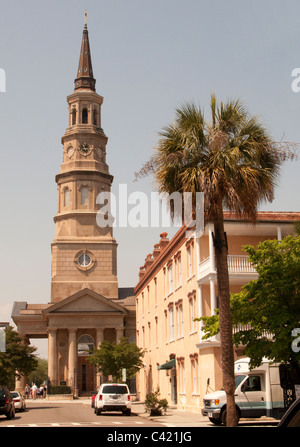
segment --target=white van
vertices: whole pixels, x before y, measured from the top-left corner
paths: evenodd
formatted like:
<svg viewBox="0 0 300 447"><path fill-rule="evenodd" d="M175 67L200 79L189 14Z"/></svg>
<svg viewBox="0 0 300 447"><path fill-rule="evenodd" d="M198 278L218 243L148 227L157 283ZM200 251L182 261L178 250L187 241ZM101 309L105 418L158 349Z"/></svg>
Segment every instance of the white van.
<svg viewBox="0 0 300 447"><path fill-rule="evenodd" d="M94 408L95 414L100 415L104 411L122 411L123 414L130 415L131 413L131 398L128 386L126 384L114 383L105 383L101 385L99 390L95 398Z"/></svg>
<svg viewBox="0 0 300 447"><path fill-rule="evenodd" d="M235 401L239 418L258 418L262 416L275 417L273 418L280 419L284 412L284 401L283 390L280 385L279 364L270 364L269 359L264 359L260 367L250 370L249 367L250 358L243 358L235 362L235 381L236 385L235 396ZM205 394L203 401L205 406L202 410L202 415L209 417L210 421L217 425L226 424L226 394L224 390L214 392Z"/></svg>

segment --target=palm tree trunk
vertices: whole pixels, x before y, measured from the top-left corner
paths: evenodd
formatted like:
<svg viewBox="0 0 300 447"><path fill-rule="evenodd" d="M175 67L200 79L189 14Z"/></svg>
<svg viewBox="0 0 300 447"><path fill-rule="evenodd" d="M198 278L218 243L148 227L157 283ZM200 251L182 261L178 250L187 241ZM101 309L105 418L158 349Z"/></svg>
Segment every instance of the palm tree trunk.
<svg viewBox="0 0 300 447"><path fill-rule="evenodd" d="M226 393L227 405L227 415L226 426L237 426L237 419L234 395L235 389L234 366L234 358L233 345L232 328L230 306L230 299L229 278L227 258L228 252L227 241L224 229L224 224L222 204L218 206L218 212L213 220L214 228L214 236L215 258L217 274L218 291L219 299L219 317L221 348L221 360L223 376L223 386Z"/></svg>

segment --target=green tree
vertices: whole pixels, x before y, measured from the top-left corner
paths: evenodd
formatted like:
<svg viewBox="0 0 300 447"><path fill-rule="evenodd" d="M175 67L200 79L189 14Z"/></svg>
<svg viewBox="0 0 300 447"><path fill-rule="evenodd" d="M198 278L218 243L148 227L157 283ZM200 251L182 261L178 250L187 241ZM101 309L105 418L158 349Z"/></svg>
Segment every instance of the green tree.
<svg viewBox="0 0 300 447"><path fill-rule="evenodd" d="M140 171L139 176L153 173L159 193L192 192L196 203L196 192L203 192L206 221L212 222L214 227L214 243L220 311L220 329L223 384L227 399L227 426L236 425L236 415L234 397L235 386L234 377L234 361L230 304L229 280L227 260L228 251L224 227L223 210L226 209L246 217L255 222L258 205L265 200L272 201L275 184L281 162L280 151L257 118L249 115L239 100L231 100L217 104L216 98L212 94L210 107L211 111L211 123L206 119L200 107L193 104L187 104L176 110L175 123L165 127L160 134L161 138L153 155Z"/></svg>
<svg viewBox="0 0 300 447"><path fill-rule="evenodd" d="M0 383L7 385L10 389L14 389L15 383L15 377L27 376L37 367L37 358L34 354L36 348L23 343L21 338L16 331L15 332L11 326L8 326L5 331L6 339L6 348L5 352L0 352Z"/></svg>
<svg viewBox="0 0 300 447"><path fill-rule="evenodd" d="M293 369L299 372L300 364L300 349L299 344L300 324L300 236L288 236L281 241L277 240L267 240L258 244L256 248L250 245L244 246L244 251L248 253L250 261L256 269L259 276L257 280L252 280L242 288L242 291L231 295L231 312L233 325L245 327L234 335L233 340L236 345L245 345L244 353L251 358L251 367L256 367L260 365L264 356L275 362L283 362L290 365ZM206 338L217 333L219 329L219 315L211 317L204 317L204 329Z"/></svg>
<svg viewBox="0 0 300 447"><path fill-rule="evenodd" d="M143 365L142 361L145 351L137 347L135 343L129 342L124 336L117 345L106 340L102 342L99 348L95 348L92 354L89 358L90 363L96 367L105 377L112 375L114 380L118 382L122 382L122 369L126 368L126 377L127 381L134 377L136 373Z"/></svg>
<svg viewBox="0 0 300 447"><path fill-rule="evenodd" d="M45 359L38 358L37 361L37 366L35 370L31 372L31 373L27 378L29 384L34 383L39 386L40 385L44 383L48 378L48 361Z"/></svg>

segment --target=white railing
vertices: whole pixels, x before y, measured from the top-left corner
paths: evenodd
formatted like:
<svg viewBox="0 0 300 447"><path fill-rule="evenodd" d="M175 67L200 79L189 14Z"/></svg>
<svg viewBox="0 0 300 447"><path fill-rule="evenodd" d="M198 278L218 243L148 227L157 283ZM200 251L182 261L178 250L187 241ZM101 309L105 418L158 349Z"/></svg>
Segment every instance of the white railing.
<svg viewBox="0 0 300 447"><path fill-rule="evenodd" d="M228 269L229 273L256 273L256 271L249 260L248 255L228 255ZM207 274L212 273L212 266L210 257L208 257L199 263L199 276L201 277Z"/></svg>
<svg viewBox="0 0 300 447"><path fill-rule="evenodd" d="M250 262L249 259L248 255L228 255L228 269L230 273L256 273L255 269Z"/></svg>

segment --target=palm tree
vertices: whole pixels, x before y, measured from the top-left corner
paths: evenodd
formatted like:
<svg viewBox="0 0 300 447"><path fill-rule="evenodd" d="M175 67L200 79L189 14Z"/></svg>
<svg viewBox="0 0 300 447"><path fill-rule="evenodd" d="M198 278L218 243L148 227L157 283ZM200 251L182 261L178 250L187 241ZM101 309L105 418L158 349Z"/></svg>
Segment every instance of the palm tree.
<svg viewBox="0 0 300 447"><path fill-rule="evenodd" d="M268 133L256 117L250 116L239 100L231 100L217 104L215 96L211 94L211 123L207 122L201 109L194 104L187 104L176 110L175 122L164 128L160 134L161 138L153 156L140 172L141 175L153 172L159 193L192 192L195 199L196 192L203 192L205 219L213 223L215 256L219 301L220 330L223 383L227 399L227 426L233 426L237 424L234 396L235 387L234 374L234 360L230 306L229 278L227 260L228 253L226 236L224 229L223 211L226 209L255 222L258 206L262 200L272 201L275 183L278 175L281 159L277 145L273 143Z"/></svg>

